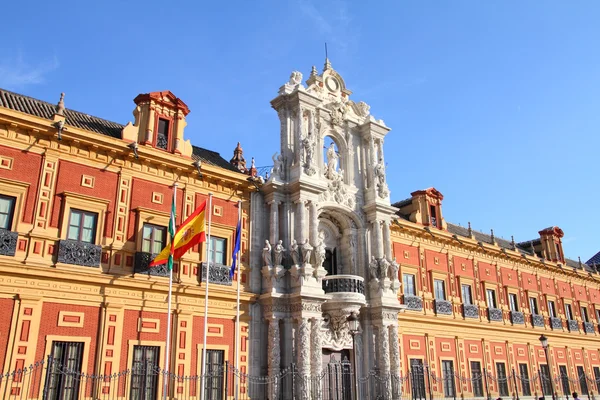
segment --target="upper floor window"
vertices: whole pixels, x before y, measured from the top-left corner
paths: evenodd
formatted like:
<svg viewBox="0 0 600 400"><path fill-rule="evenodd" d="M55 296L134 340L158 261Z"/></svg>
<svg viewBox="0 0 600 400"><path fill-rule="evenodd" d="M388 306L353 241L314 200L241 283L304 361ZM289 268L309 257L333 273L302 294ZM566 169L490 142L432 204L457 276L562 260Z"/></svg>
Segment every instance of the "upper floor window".
<svg viewBox="0 0 600 400"><path fill-rule="evenodd" d="M415 275L411 274L403 274L403 285L404 295L413 296L417 295L416 294L415 279Z"/></svg>
<svg viewBox="0 0 600 400"><path fill-rule="evenodd" d="M170 123L168 119L159 118L158 121L156 141L156 147L166 150L168 149Z"/></svg>
<svg viewBox="0 0 600 400"><path fill-rule="evenodd" d="M510 310L513 311L519 311L518 301L517 294L513 293L509 293L509 302Z"/></svg>
<svg viewBox="0 0 600 400"><path fill-rule="evenodd" d="M486 292L486 293L488 308L497 308L496 298L495 294L495 290L491 289L487 289Z"/></svg>
<svg viewBox="0 0 600 400"><path fill-rule="evenodd" d="M95 243L96 229L98 214L90 212L75 209L71 209L70 213L67 237L67 239L90 243Z"/></svg>
<svg viewBox="0 0 600 400"><path fill-rule="evenodd" d="M15 198L8 196L0 195L0 229L11 230L15 203Z"/></svg>
<svg viewBox="0 0 600 400"><path fill-rule="evenodd" d="M600 324L600 310L598 309L596 309L596 315L597 323Z"/></svg>
<svg viewBox="0 0 600 400"><path fill-rule="evenodd" d="M463 304L468 305L472 305L472 296L471 285L465 284L464 283L461 287Z"/></svg>
<svg viewBox="0 0 600 400"><path fill-rule="evenodd" d="M211 263L225 265L226 239L212 236L210 238L210 255L209 259Z"/></svg>
<svg viewBox="0 0 600 400"><path fill-rule="evenodd" d="M537 299L533 297L531 297L529 298L530 306L530 310L531 314L536 315L540 314L539 313L537 301Z"/></svg>
<svg viewBox="0 0 600 400"><path fill-rule="evenodd" d="M331 249L326 249L325 259L323 263L323 267L328 273L328 275L337 275L337 253L335 247L332 251Z"/></svg>
<svg viewBox="0 0 600 400"><path fill-rule="evenodd" d="M155 254L160 253L166 244L166 229L165 227L147 223L144 223L143 227L142 238L142 251Z"/></svg>
<svg viewBox="0 0 600 400"><path fill-rule="evenodd" d="M586 307L582 306L581 309L581 315L583 322L589 322L589 319L587 309Z"/></svg>
<svg viewBox="0 0 600 400"><path fill-rule="evenodd" d="M446 300L445 292L445 288L444 281L442 280L436 280L438 279L434 280L434 291L435 299L440 300Z"/></svg>
<svg viewBox="0 0 600 400"><path fill-rule="evenodd" d="M572 313L572 309L570 304L566 303L565 304L565 315L567 320L573 320Z"/></svg>
<svg viewBox="0 0 600 400"><path fill-rule="evenodd" d="M439 226L437 224L437 217L436 206L432 205L430 205L430 219L431 225L435 226L435 227Z"/></svg>
<svg viewBox="0 0 600 400"><path fill-rule="evenodd" d="M548 308L550 317L556 317L556 310L554 301L550 300L548 300Z"/></svg>

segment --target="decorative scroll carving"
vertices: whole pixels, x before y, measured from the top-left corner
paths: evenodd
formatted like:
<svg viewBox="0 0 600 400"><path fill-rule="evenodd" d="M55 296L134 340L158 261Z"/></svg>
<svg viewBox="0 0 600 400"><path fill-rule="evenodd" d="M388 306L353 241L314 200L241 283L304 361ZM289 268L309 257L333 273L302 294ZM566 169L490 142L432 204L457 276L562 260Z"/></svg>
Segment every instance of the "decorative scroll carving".
<svg viewBox="0 0 600 400"><path fill-rule="evenodd" d="M352 338L349 329L347 318L349 314L349 310L341 309L333 311L325 315L323 327L325 328L324 331L323 342L335 350L339 350L343 348L352 346Z"/></svg>
<svg viewBox="0 0 600 400"><path fill-rule="evenodd" d="M101 258L101 246L79 241L64 239L65 240L60 240L57 261L62 263L90 267L96 267L100 266Z"/></svg>
<svg viewBox="0 0 600 400"><path fill-rule="evenodd" d="M407 307L407 309L420 311L423 309L423 305L422 298L418 296L406 295L404 297L404 303Z"/></svg>
<svg viewBox="0 0 600 400"><path fill-rule="evenodd" d="M512 311L510 312L511 320L512 324L524 324L525 320L524 315L522 312L516 311Z"/></svg>
<svg viewBox="0 0 600 400"><path fill-rule="evenodd" d="M364 294L364 282L358 279L345 277L347 278L324 279L322 284L325 293L342 293L347 292Z"/></svg>
<svg viewBox="0 0 600 400"><path fill-rule="evenodd" d="M146 273L149 275L156 276L169 277L169 272L168 268L166 264L159 265L151 268L149 266L150 262L155 258L157 254L155 254L144 252L136 252L135 255L134 269L134 273Z"/></svg>
<svg viewBox="0 0 600 400"><path fill-rule="evenodd" d="M4 229L0 229L0 255L10 256L14 256L16 252L17 241L18 237L18 233L10 231Z"/></svg>
<svg viewBox="0 0 600 400"><path fill-rule="evenodd" d="M230 275L230 267L220 264L215 263L211 263L209 270L209 283L231 286L232 282ZM206 282L206 277L207 263L201 263L202 275L202 282Z"/></svg>
<svg viewBox="0 0 600 400"><path fill-rule="evenodd" d="M436 314L452 315L452 305L449 301L445 300L435 299L435 310Z"/></svg>
<svg viewBox="0 0 600 400"><path fill-rule="evenodd" d="M322 311L321 308L321 303L301 302L303 303L296 303L291 306L291 312L297 312L304 311L315 312L319 313Z"/></svg>
<svg viewBox="0 0 600 400"><path fill-rule="evenodd" d="M319 318L312 318L311 321L311 375L314 376L320 377L322 373L322 320ZM321 398L320 393L316 393L312 392L315 399ZM316 390L320 390L320 385L318 385Z"/></svg>
<svg viewBox="0 0 600 400"><path fill-rule="evenodd" d="M469 304L463 304L463 316L466 318L479 318L479 308L477 305Z"/></svg>
<svg viewBox="0 0 600 400"><path fill-rule="evenodd" d="M579 330L579 325L577 321L575 320L567 320L569 331L574 332L578 332Z"/></svg>
<svg viewBox="0 0 600 400"><path fill-rule="evenodd" d="M382 326L378 328L378 342L381 347L380 350L380 356L379 365L380 371L383 376L390 376L391 361L390 360L389 334L387 326ZM384 391L383 399L391 399L391 389L390 385L384 385L383 391Z"/></svg>
<svg viewBox="0 0 600 400"><path fill-rule="evenodd" d="M333 201L341 205L346 206L350 208L354 208L355 204L355 199L351 196L349 194L343 180L344 178L344 172L341 168L333 179L328 182L328 187L326 191L319 195L319 201Z"/></svg>
<svg viewBox="0 0 600 400"><path fill-rule="evenodd" d="M545 325L544 318L542 315L532 315L531 317L533 326L542 327Z"/></svg>
<svg viewBox="0 0 600 400"><path fill-rule="evenodd" d="M308 318L301 318L299 322L297 337L297 361L299 377L298 387L299 393L303 393L302 399L306 398L306 393L308 393L308 378L310 375L310 329ZM271 397L275 399L276 397Z"/></svg>
<svg viewBox="0 0 600 400"><path fill-rule="evenodd" d="M495 308L488 308L488 317L490 321L502 321L503 319L503 314L501 309Z"/></svg>
<svg viewBox="0 0 600 400"><path fill-rule="evenodd" d="M552 329L555 330L562 330L563 326L562 321L560 318L554 317L550 317L550 324Z"/></svg>
<svg viewBox="0 0 600 400"><path fill-rule="evenodd" d="M593 334L594 332L594 327L593 323L589 322L583 322L583 324L584 332L589 334Z"/></svg>

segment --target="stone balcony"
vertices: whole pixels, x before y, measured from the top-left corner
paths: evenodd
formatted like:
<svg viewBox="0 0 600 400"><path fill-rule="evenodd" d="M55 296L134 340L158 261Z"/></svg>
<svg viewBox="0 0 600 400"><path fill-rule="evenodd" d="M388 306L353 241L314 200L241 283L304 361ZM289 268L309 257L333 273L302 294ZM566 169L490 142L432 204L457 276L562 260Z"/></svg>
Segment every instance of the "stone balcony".
<svg viewBox="0 0 600 400"><path fill-rule="evenodd" d="M327 302L344 302L365 304L365 289L364 278L356 275L344 275L329 275L322 278L322 287L325 293L331 296L331 299Z"/></svg>
<svg viewBox="0 0 600 400"><path fill-rule="evenodd" d="M463 316L466 318L479 318L479 308L477 305L469 304L463 304Z"/></svg>
<svg viewBox="0 0 600 400"><path fill-rule="evenodd" d="M510 315L511 321L513 325L518 324L524 324L525 322L524 314L522 312L518 311L510 311Z"/></svg>
<svg viewBox="0 0 600 400"><path fill-rule="evenodd" d="M59 241L58 250L57 262L67 264L91 267L99 267L101 262L101 257L102 251L101 246L89 243L66 239Z"/></svg>
<svg viewBox="0 0 600 400"><path fill-rule="evenodd" d="M435 299L434 304L435 302L435 310L436 314L451 315L452 313L452 304L448 301L447 300Z"/></svg>
<svg viewBox="0 0 600 400"><path fill-rule="evenodd" d="M16 252L17 241L18 237L18 233L10 231L4 229L0 229L0 255L10 256L14 256Z"/></svg>

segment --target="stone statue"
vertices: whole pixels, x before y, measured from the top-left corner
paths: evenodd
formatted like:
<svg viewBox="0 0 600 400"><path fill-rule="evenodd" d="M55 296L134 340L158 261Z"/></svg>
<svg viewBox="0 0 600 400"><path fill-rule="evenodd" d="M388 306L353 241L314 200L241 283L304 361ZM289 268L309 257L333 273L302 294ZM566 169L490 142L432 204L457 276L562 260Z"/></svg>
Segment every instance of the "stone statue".
<svg viewBox="0 0 600 400"><path fill-rule="evenodd" d="M273 168L271 172L271 176L273 176L281 178L283 174L282 175L283 169L283 157L281 154L277 156L277 152L273 154L272 158L274 165L273 163Z"/></svg>
<svg viewBox="0 0 600 400"><path fill-rule="evenodd" d="M294 266L295 265L300 265L301 261L300 256L301 258L300 250L296 240L293 240L291 244L291 249L290 254L292 258Z"/></svg>
<svg viewBox="0 0 600 400"><path fill-rule="evenodd" d="M310 260L313 249L313 246L310 245L308 239L306 239L304 243L303 243L301 247L303 263L306 264L310 264Z"/></svg>
<svg viewBox="0 0 600 400"><path fill-rule="evenodd" d="M264 265L269 267L272 266L272 257L271 252L272 248L270 243L268 239L266 240L265 241L265 246L262 251L263 261L264 259Z"/></svg>
<svg viewBox="0 0 600 400"><path fill-rule="evenodd" d="M317 246L315 250L315 268L321 268L326 257L326 250L324 240L324 235L322 231L318 233L318 241Z"/></svg>
<svg viewBox="0 0 600 400"><path fill-rule="evenodd" d="M379 273L379 278L382 280L386 278L388 274L388 269L390 265L390 262L386 259L385 258L381 258L379 261L379 266L380 270Z"/></svg>
<svg viewBox="0 0 600 400"><path fill-rule="evenodd" d="M283 247L282 242L282 240L279 240L276 245L274 249L274 265L278 266L282 266L283 254L287 250Z"/></svg>
<svg viewBox="0 0 600 400"><path fill-rule="evenodd" d="M314 150L314 148L310 135L306 135L302 140L302 146L304 150L304 160L305 168L312 166L313 162Z"/></svg>
<svg viewBox="0 0 600 400"><path fill-rule="evenodd" d="M334 179L337 175L338 165L338 161L339 157L336 151L334 142L332 142L328 148L326 155L327 155L327 164L326 168L325 175L328 179Z"/></svg>
<svg viewBox="0 0 600 400"><path fill-rule="evenodd" d="M378 194L380 198L384 198L388 196L389 192L387 185L385 181L385 168L383 164L383 160L380 158L378 163L374 166L374 172L377 190Z"/></svg>
<svg viewBox="0 0 600 400"><path fill-rule="evenodd" d="M392 281L399 280L398 274L399 270L399 265L396 260L395 257L391 262L389 267L390 275L391 276L389 276Z"/></svg>
<svg viewBox="0 0 600 400"><path fill-rule="evenodd" d="M302 83L302 80L303 76L301 72L297 71L293 71L291 74L290 79L288 84L291 85L298 85Z"/></svg>
<svg viewBox="0 0 600 400"><path fill-rule="evenodd" d="M378 271L379 273L379 265L377 261L373 255L369 264L369 270L371 277L372 280L378 280L379 276Z"/></svg>

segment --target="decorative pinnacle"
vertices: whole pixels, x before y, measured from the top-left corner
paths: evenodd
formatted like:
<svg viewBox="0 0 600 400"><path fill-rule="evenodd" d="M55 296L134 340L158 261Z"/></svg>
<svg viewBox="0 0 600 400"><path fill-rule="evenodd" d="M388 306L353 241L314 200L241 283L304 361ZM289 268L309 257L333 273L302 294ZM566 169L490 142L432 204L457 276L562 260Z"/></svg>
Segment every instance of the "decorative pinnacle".
<svg viewBox="0 0 600 400"><path fill-rule="evenodd" d="M468 232L469 236L473 236L473 234L470 221L468 223Z"/></svg>
<svg viewBox="0 0 600 400"><path fill-rule="evenodd" d="M512 249L515 250L516 248L516 244L514 238L513 234L512 236L511 234L511 241Z"/></svg>
<svg viewBox="0 0 600 400"><path fill-rule="evenodd" d="M56 114L59 115L64 116L64 112L65 108L64 104L64 100L65 92L61 93L60 99L56 107Z"/></svg>
<svg viewBox="0 0 600 400"><path fill-rule="evenodd" d="M317 70L315 66L312 66L311 72L310 76L314 76L318 75L318 74Z"/></svg>
<svg viewBox="0 0 600 400"><path fill-rule="evenodd" d="M328 58L326 58L324 66L324 70L322 71L325 71L331 69L332 69L331 63Z"/></svg>
<svg viewBox="0 0 600 400"><path fill-rule="evenodd" d="M495 238L493 229L491 229L491 239L493 245L495 242Z"/></svg>
<svg viewBox="0 0 600 400"><path fill-rule="evenodd" d="M536 252L535 254L535 249L533 243L533 241L530 241L530 250L535 257Z"/></svg>
<svg viewBox="0 0 600 400"><path fill-rule="evenodd" d="M578 256L578 261L580 269L582 266L582 264L580 256Z"/></svg>

